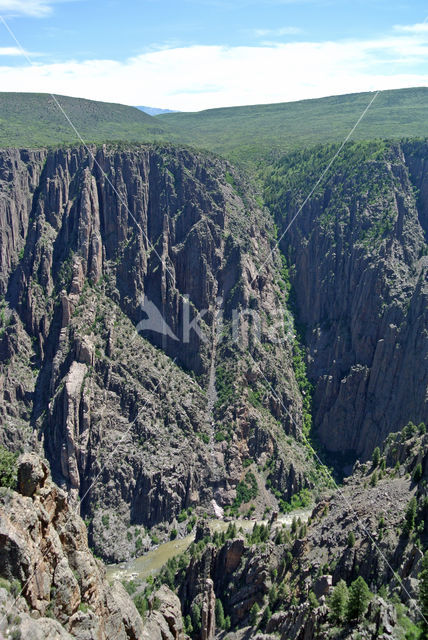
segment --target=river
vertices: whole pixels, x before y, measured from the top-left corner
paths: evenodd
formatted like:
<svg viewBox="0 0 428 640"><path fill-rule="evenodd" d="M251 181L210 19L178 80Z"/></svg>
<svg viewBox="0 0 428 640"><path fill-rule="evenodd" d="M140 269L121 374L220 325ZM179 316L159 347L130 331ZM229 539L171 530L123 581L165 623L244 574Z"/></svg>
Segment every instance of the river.
<svg viewBox="0 0 428 640"><path fill-rule="evenodd" d="M185 552L194 539L195 535L194 532L186 537L165 543L139 557L124 563L116 564L107 566L107 578L111 581L116 580L147 579L150 575L155 576L166 562L171 558ZM288 514L280 514L277 521L274 523L274 527L285 525L290 527L294 517L300 517L303 523L311 516L312 509L295 510ZM241 527L244 533L249 533L254 527L255 521L251 520L236 520L232 522L236 525L238 531ZM220 520L210 520L209 525L212 532L226 530L231 523ZM267 524L267 520L262 521L258 521L258 524Z"/></svg>

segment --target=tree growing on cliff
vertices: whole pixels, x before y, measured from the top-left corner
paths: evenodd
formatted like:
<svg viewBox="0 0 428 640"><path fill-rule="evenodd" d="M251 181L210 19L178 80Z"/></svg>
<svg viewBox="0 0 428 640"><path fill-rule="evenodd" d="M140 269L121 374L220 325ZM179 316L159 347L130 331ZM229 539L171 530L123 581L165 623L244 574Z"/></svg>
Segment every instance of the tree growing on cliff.
<svg viewBox="0 0 428 640"><path fill-rule="evenodd" d="M348 604L349 596L348 588L344 580L340 580L335 587L333 591L329 600L328 605L330 612L331 616L335 621L340 622L345 621Z"/></svg>
<svg viewBox="0 0 428 640"><path fill-rule="evenodd" d="M405 516L405 521L403 529L404 533L408 535L412 532L415 526L417 510L417 502L415 497L412 497L408 505Z"/></svg>
<svg viewBox="0 0 428 640"><path fill-rule="evenodd" d="M349 597L347 609L347 617L349 621L360 621L367 609L368 603L370 602L372 595L365 580L362 576L359 576L351 585L349 589Z"/></svg>
<svg viewBox="0 0 428 640"><path fill-rule="evenodd" d="M416 465L412 478L415 483L419 483L422 477L422 466L420 462Z"/></svg>
<svg viewBox="0 0 428 640"><path fill-rule="evenodd" d="M216 624L219 629L224 629L225 627L225 622L224 609L221 600L217 598L215 604L215 614Z"/></svg>
<svg viewBox="0 0 428 640"><path fill-rule="evenodd" d="M422 633L421 640L428 640L428 551L426 551L422 563L422 570L419 576L419 600L420 608L423 618L421 623Z"/></svg>
<svg viewBox="0 0 428 640"><path fill-rule="evenodd" d="M195 632L199 632L201 628L201 607L198 603L194 603L191 608L191 616L193 628Z"/></svg>
<svg viewBox="0 0 428 640"><path fill-rule="evenodd" d="M347 538L347 543L349 548L353 548L355 546L356 538L355 540L355 535L353 531L350 531Z"/></svg>
<svg viewBox="0 0 428 640"><path fill-rule="evenodd" d="M0 446L0 486L9 488L14 489L16 488L16 463L17 455L11 452L4 447Z"/></svg>
<svg viewBox="0 0 428 640"><path fill-rule="evenodd" d="M256 603L254 603L250 610L249 616L250 620L250 624L253 626L257 624L258 622L259 615L260 611L260 606Z"/></svg>
<svg viewBox="0 0 428 640"><path fill-rule="evenodd" d="M272 612L270 608L269 603L265 608L263 612L261 623L261 628L265 630L269 621L272 616Z"/></svg>
<svg viewBox="0 0 428 640"><path fill-rule="evenodd" d="M379 464L380 460L380 448L378 447L376 447L373 452L372 460L374 468L375 466L376 468Z"/></svg>

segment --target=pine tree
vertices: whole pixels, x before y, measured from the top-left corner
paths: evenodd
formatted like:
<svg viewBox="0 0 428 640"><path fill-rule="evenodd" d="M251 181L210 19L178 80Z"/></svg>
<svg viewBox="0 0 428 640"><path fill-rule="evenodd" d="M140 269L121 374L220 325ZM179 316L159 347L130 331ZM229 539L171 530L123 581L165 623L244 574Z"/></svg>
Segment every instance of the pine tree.
<svg viewBox="0 0 428 640"><path fill-rule="evenodd" d="M340 580L335 587L332 593L328 604L330 612L334 620L341 623L345 619L348 605L349 595L348 589L346 584L344 580Z"/></svg>
<svg viewBox="0 0 428 640"><path fill-rule="evenodd" d="M194 630L193 631L193 626L192 624L190 615L187 615L184 620L184 624L185 632L190 635L192 635Z"/></svg>
<svg viewBox="0 0 428 640"><path fill-rule="evenodd" d="M314 592L311 590L308 595L308 601L311 609L315 609L319 606L319 602Z"/></svg>
<svg viewBox="0 0 428 640"><path fill-rule="evenodd" d="M376 447L373 452L372 463L373 461L373 466L376 467L379 465L380 459L380 451L379 447Z"/></svg>
<svg viewBox="0 0 428 640"><path fill-rule="evenodd" d="M412 532L415 526L417 509L417 502L414 496L410 501L407 508L405 516L404 533L409 534Z"/></svg>
<svg viewBox="0 0 428 640"><path fill-rule="evenodd" d="M417 483L421 480L422 476L422 467L421 463L418 463L415 468L412 478L415 483Z"/></svg>
<svg viewBox="0 0 428 640"><path fill-rule="evenodd" d="M250 610L250 622L252 626L256 625L257 624L259 615L260 609L259 605L256 603L254 603Z"/></svg>
<svg viewBox="0 0 428 640"><path fill-rule="evenodd" d="M224 629L225 627L225 620L224 611L222 603L220 599L216 599L215 606L215 614L216 624L219 629Z"/></svg>
<svg viewBox="0 0 428 640"><path fill-rule="evenodd" d="M347 539L348 547L352 548L355 544L355 533L354 535L353 531L350 531Z"/></svg>
<svg viewBox="0 0 428 640"><path fill-rule="evenodd" d="M269 606L270 605L267 605L263 613L261 623L261 628L265 630L269 621L272 616L272 612Z"/></svg>
<svg viewBox="0 0 428 640"><path fill-rule="evenodd" d="M350 621L355 620L359 621L366 611L369 602L372 596L367 584L362 576L359 576L351 585L349 592L349 597L347 611L347 616Z"/></svg>
<svg viewBox="0 0 428 640"><path fill-rule="evenodd" d="M421 625L422 629L422 633L421 640L428 640L428 550L424 556L422 564L422 570L419 576L419 602L421 611L423 618Z"/></svg>

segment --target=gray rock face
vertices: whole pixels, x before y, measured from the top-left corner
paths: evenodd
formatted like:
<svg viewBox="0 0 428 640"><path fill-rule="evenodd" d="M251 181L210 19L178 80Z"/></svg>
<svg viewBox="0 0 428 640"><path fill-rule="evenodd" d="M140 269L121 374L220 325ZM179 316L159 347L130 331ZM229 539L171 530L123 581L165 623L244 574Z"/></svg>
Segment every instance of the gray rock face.
<svg viewBox="0 0 428 640"><path fill-rule="evenodd" d="M7 289L9 276L20 260L20 252L23 252L28 229L29 220L35 191L38 185L46 156L46 150L34 151L10 149L1 152L0 173L0 295L4 295Z"/></svg>
<svg viewBox="0 0 428 640"><path fill-rule="evenodd" d="M363 160L355 149L348 152L351 160L338 158L329 180L301 211L283 238L282 247L292 266L291 274L299 321L303 327L308 350L309 373L314 385L314 423L324 446L332 452L350 453L366 459L389 432L398 430L411 419L416 423L427 420L428 412L428 263L426 258L427 236L428 171L426 163L427 147L423 142L391 145L384 160ZM301 192L297 189L273 200L273 206L284 229L299 210Z"/></svg>
<svg viewBox="0 0 428 640"><path fill-rule="evenodd" d="M141 640L188 640L188 636L184 633L181 612L180 602L178 598L167 586L164 585L155 592L147 618L144 624ZM157 608L153 609L153 602L158 602Z"/></svg>
<svg viewBox="0 0 428 640"><path fill-rule="evenodd" d="M18 462L19 485L23 490L23 495L9 490L2 490L0 497L0 574L9 581L18 580L23 589L16 599L10 598L0 602L2 624L7 618L7 613L23 613L16 623L23 637L38 639L42 638L79 639L119 640L135 639L141 636L143 625L133 603L122 586L117 583L110 589L105 577L105 570L102 564L94 558L88 547L86 529L83 522L70 505L65 493L53 484L48 474L46 462L33 454L22 456Z"/></svg>
<svg viewBox="0 0 428 640"><path fill-rule="evenodd" d="M286 442L284 432L299 437L302 420L302 398L293 372L291 347L286 340L274 345L267 321L259 335L244 313L257 312L261 318L274 317L282 295L275 277L277 254L260 279L257 268L269 254L273 220L255 205L250 192L241 198L238 174L236 189L225 178L231 167L221 160L184 150L143 145L125 149L105 146L92 149L95 159L82 148L39 153L40 172L20 160L19 175L11 174L10 180L31 200L31 190L19 186L26 181L37 186L31 202L32 215L20 218L25 252L19 265L10 258L0 274L7 284L6 311L11 320L0 331L0 413L5 428L0 434L1 441L12 449L42 450L51 463L53 478L75 499L83 496L82 513L90 522L90 537L98 553L113 561L129 558L137 550L128 527L150 527L172 521L183 508L210 504L213 496L220 506L233 504L237 486L245 475L243 459L251 458L262 466L272 456L271 484L286 499L309 483L306 472L312 466L301 444ZM234 310L244 311L241 343L233 341L232 320ZM221 394L218 372L222 368L228 371L227 401L216 403L216 392ZM223 330L218 336L214 324L218 311L223 315ZM9 166L9 152L0 153L0 166ZM227 430L228 440L215 439L215 432ZM259 394L257 403L250 403L250 392ZM260 499L256 509L264 511L264 500ZM202 330L186 329L188 321ZM268 499L277 508L277 500L271 495ZM16 195L4 193L4 201Z"/></svg>
<svg viewBox="0 0 428 640"><path fill-rule="evenodd" d="M45 461L41 460L36 454L26 454L20 458L20 462L18 468L18 490L23 496L32 497L37 488L42 488L49 475L49 469Z"/></svg>

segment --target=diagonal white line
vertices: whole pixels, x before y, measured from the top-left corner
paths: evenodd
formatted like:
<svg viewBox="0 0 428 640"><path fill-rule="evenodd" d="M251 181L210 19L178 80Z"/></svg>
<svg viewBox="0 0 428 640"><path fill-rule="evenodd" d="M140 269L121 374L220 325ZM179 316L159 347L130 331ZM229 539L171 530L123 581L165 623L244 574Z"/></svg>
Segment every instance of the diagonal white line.
<svg viewBox="0 0 428 640"><path fill-rule="evenodd" d="M102 467L92 483L81 498L75 513L76 516L79 516L79 508L85 498L96 483L105 469L106 464L110 461L120 445L123 442L138 419L147 406L149 399L147 399L143 406L139 410L135 418L131 422L123 435L113 448L107 458L104 462ZM0 620L0 627L7 616L13 609L21 595L35 573L37 566L35 566L19 592L11 604L9 608L8 607ZM159 380L155 388L150 393L153 395L171 370L170 366ZM50 548L48 546L43 554L41 560L45 558ZM176 359L174 359L171 366L175 364ZM40 545L36 548L40 549Z"/></svg>
<svg viewBox="0 0 428 640"><path fill-rule="evenodd" d="M380 555L399 583L404 592L411 598L411 595L398 574L393 568L373 537L368 529L367 529L350 501L336 482L328 467L325 466L310 442L298 424L284 404L281 397L275 393L272 385L266 377L259 364L255 360L249 350L248 352L254 363L258 368L262 376L276 398L280 403L299 433L300 433L311 452L320 464L325 469L333 484L337 492L356 517L358 523L373 544ZM423 620L428 624L428 621L417 604L415 607L421 615Z"/></svg>
<svg viewBox="0 0 428 640"><path fill-rule="evenodd" d="M168 267L166 263L159 254L154 246L150 241L146 233L130 210L126 201L119 192L114 185L97 160L94 154L83 138L62 106L55 95L51 93L50 94L57 107L93 161L100 171L106 181L111 187L121 203L125 207L127 212L143 235L148 245L158 258L164 268L174 280L174 276ZM2 15L0 15L0 20L3 24L21 52L23 56L31 67L37 66L31 59L10 27Z"/></svg>
<svg viewBox="0 0 428 640"><path fill-rule="evenodd" d="M289 223L279 239L277 239L274 246L266 259L258 270L257 274L250 283L250 287L264 268L269 260L271 259L276 248L279 247L280 243L304 208L311 198L318 187L322 182L328 173L331 167L354 132L372 105L375 100L381 92L379 89L373 96L358 119L342 142L340 146L324 170L314 186L301 205L298 210Z"/></svg>

